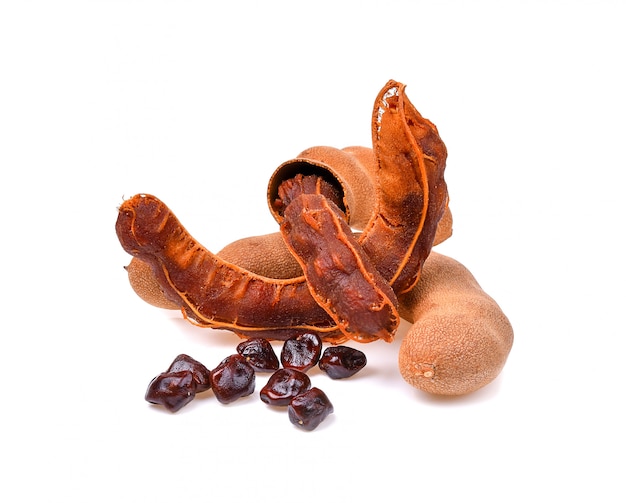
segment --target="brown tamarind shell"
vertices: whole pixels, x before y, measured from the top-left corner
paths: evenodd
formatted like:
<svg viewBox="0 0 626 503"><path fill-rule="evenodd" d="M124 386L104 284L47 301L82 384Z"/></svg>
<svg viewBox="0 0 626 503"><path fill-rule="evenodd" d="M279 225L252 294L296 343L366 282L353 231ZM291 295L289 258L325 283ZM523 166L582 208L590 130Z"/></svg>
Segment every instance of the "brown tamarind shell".
<svg viewBox="0 0 626 503"><path fill-rule="evenodd" d="M279 224L282 220L282 214L275 204L279 198L279 188L281 184L299 174L304 175L318 175L336 187L340 191L342 202L340 206L350 226L355 229L362 229L371 218L375 210L376 197L374 180L376 168L376 161L373 150L365 147L347 147L342 149L326 146L317 146L307 149L294 158L282 163L270 177L267 190L268 205L271 213Z"/></svg>

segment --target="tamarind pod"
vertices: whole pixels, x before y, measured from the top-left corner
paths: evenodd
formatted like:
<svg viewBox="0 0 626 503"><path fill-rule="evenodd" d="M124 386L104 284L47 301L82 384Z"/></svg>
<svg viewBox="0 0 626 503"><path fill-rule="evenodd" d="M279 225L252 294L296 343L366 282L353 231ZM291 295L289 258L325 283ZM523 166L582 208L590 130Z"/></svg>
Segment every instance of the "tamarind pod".
<svg viewBox="0 0 626 503"><path fill-rule="evenodd" d="M401 316L413 324L400 344L398 363L401 375L410 385L429 393L441 395L460 395L472 392L485 386L498 376L504 366L512 347L514 336L510 322L493 298L484 292L470 271L456 260L432 251L424 265L420 280L412 290L398 297Z"/></svg>
<svg viewBox="0 0 626 503"><path fill-rule="evenodd" d="M275 280L256 275L227 262L208 251L191 236L167 206L153 195L139 194L123 202L119 209L116 230L118 238L125 251L150 265L153 274L168 301L176 303L188 320L201 326L230 330L244 336L257 336L283 340L289 337L306 332L316 333L329 342L338 343L345 339L333 321L311 296L305 282L298 278L294 280Z"/></svg>
<svg viewBox="0 0 626 503"><path fill-rule="evenodd" d="M341 211L334 203L322 195L301 193L286 206L280 228L286 244L298 261L303 271L311 294L333 319L341 330L352 339L361 342L370 342L379 338L388 342L392 340L399 323L396 294L363 252L345 220Z"/></svg>
<svg viewBox="0 0 626 503"><path fill-rule="evenodd" d="M372 118L372 138L374 150L379 166L377 174L377 208L375 214L363 231L361 245L384 277L398 294L411 289L418 280L422 266L433 245L438 225L447 208L448 196L444 175L447 151L435 125L420 115L405 94L405 85L390 80L380 92L376 100Z"/></svg>

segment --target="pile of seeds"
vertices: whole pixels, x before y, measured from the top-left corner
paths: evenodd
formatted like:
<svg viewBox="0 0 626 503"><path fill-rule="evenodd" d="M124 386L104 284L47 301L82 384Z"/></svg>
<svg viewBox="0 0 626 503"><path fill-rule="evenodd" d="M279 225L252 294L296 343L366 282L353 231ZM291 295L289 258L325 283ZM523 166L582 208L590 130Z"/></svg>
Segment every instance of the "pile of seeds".
<svg viewBox="0 0 626 503"><path fill-rule="evenodd" d="M145 397L148 402L162 406L171 412L176 412L193 400L196 394L211 389L220 403L227 404L255 392L256 372L272 373L259 393L261 401L271 406L286 407L290 422L301 429L309 431L314 430L334 411L333 405L324 392L318 388L311 386L311 381L306 372L316 366L334 380L351 377L365 367L367 361L364 353L348 346L331 346L322 351L322 341L316 334L303 334L290 338L284 342L279 358L268 340L259 338L246 339L237 346L236 353L227 357L211 370L190 356L183 354L177 356L166 371L155 377L149 384Z"/></svg>

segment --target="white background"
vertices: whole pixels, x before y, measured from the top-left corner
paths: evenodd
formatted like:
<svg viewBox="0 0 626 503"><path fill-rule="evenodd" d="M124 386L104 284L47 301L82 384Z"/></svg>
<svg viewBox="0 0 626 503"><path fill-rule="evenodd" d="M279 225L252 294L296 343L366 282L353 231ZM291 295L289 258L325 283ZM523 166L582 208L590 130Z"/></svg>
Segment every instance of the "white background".
<svg viewBox="0 0 626 503"><path fill-rule="evenodd" d="M621 1L507 1L211 2L155 1L2 2L0 9L0 143L2 234L2 366L0 499L13 502L210 501L228 497L230 501L624 501L624 448L624 267L623 222L625 10ZM128 261L113 232L117 207L124 198L143 191L160 196L202 243L215 252L234 239L277 230L264 202L267 179L276 166L312 145L371 145L369 123L374 97L389 78L406 83L408 96L423 115L436 123L450 153L446 172L455 222L453 237L438 249L464 263L510 318L517 338L505 369L495 382L469 397L436 399L407 386L398 373L396 359L404 326L395 342L367 344L368 368L351 380L334 382L319 372L311 372L312 381L332 398L336 413L312 434L291 426L284 411L273 411L254 397L223 407L209 393L172 416L142 399L148 382L183 351L212 367L233 351L239 339L231 333L193 328L176 313L152 308L133 295L122 268Z"/></svg>

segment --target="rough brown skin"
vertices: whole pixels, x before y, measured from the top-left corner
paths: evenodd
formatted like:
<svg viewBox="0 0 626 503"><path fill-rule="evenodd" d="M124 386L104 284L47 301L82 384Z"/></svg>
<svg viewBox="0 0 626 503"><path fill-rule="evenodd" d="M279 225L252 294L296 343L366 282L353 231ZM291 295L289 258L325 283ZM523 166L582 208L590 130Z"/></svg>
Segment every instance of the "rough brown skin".
<svg viewBox="0 0 626 503"><path fill-rule="evenodd" d="M402 341L399 352L399 367L402 377L411 385L426 392L438 395L464 395L477 390L488 384L498 376L506 361L513 343L513 331L509 321L495 301L483 291L471 273L456 260L432 251L425 263L420 280L413 290L399 297L401 316L413 324Z"/></svg>

